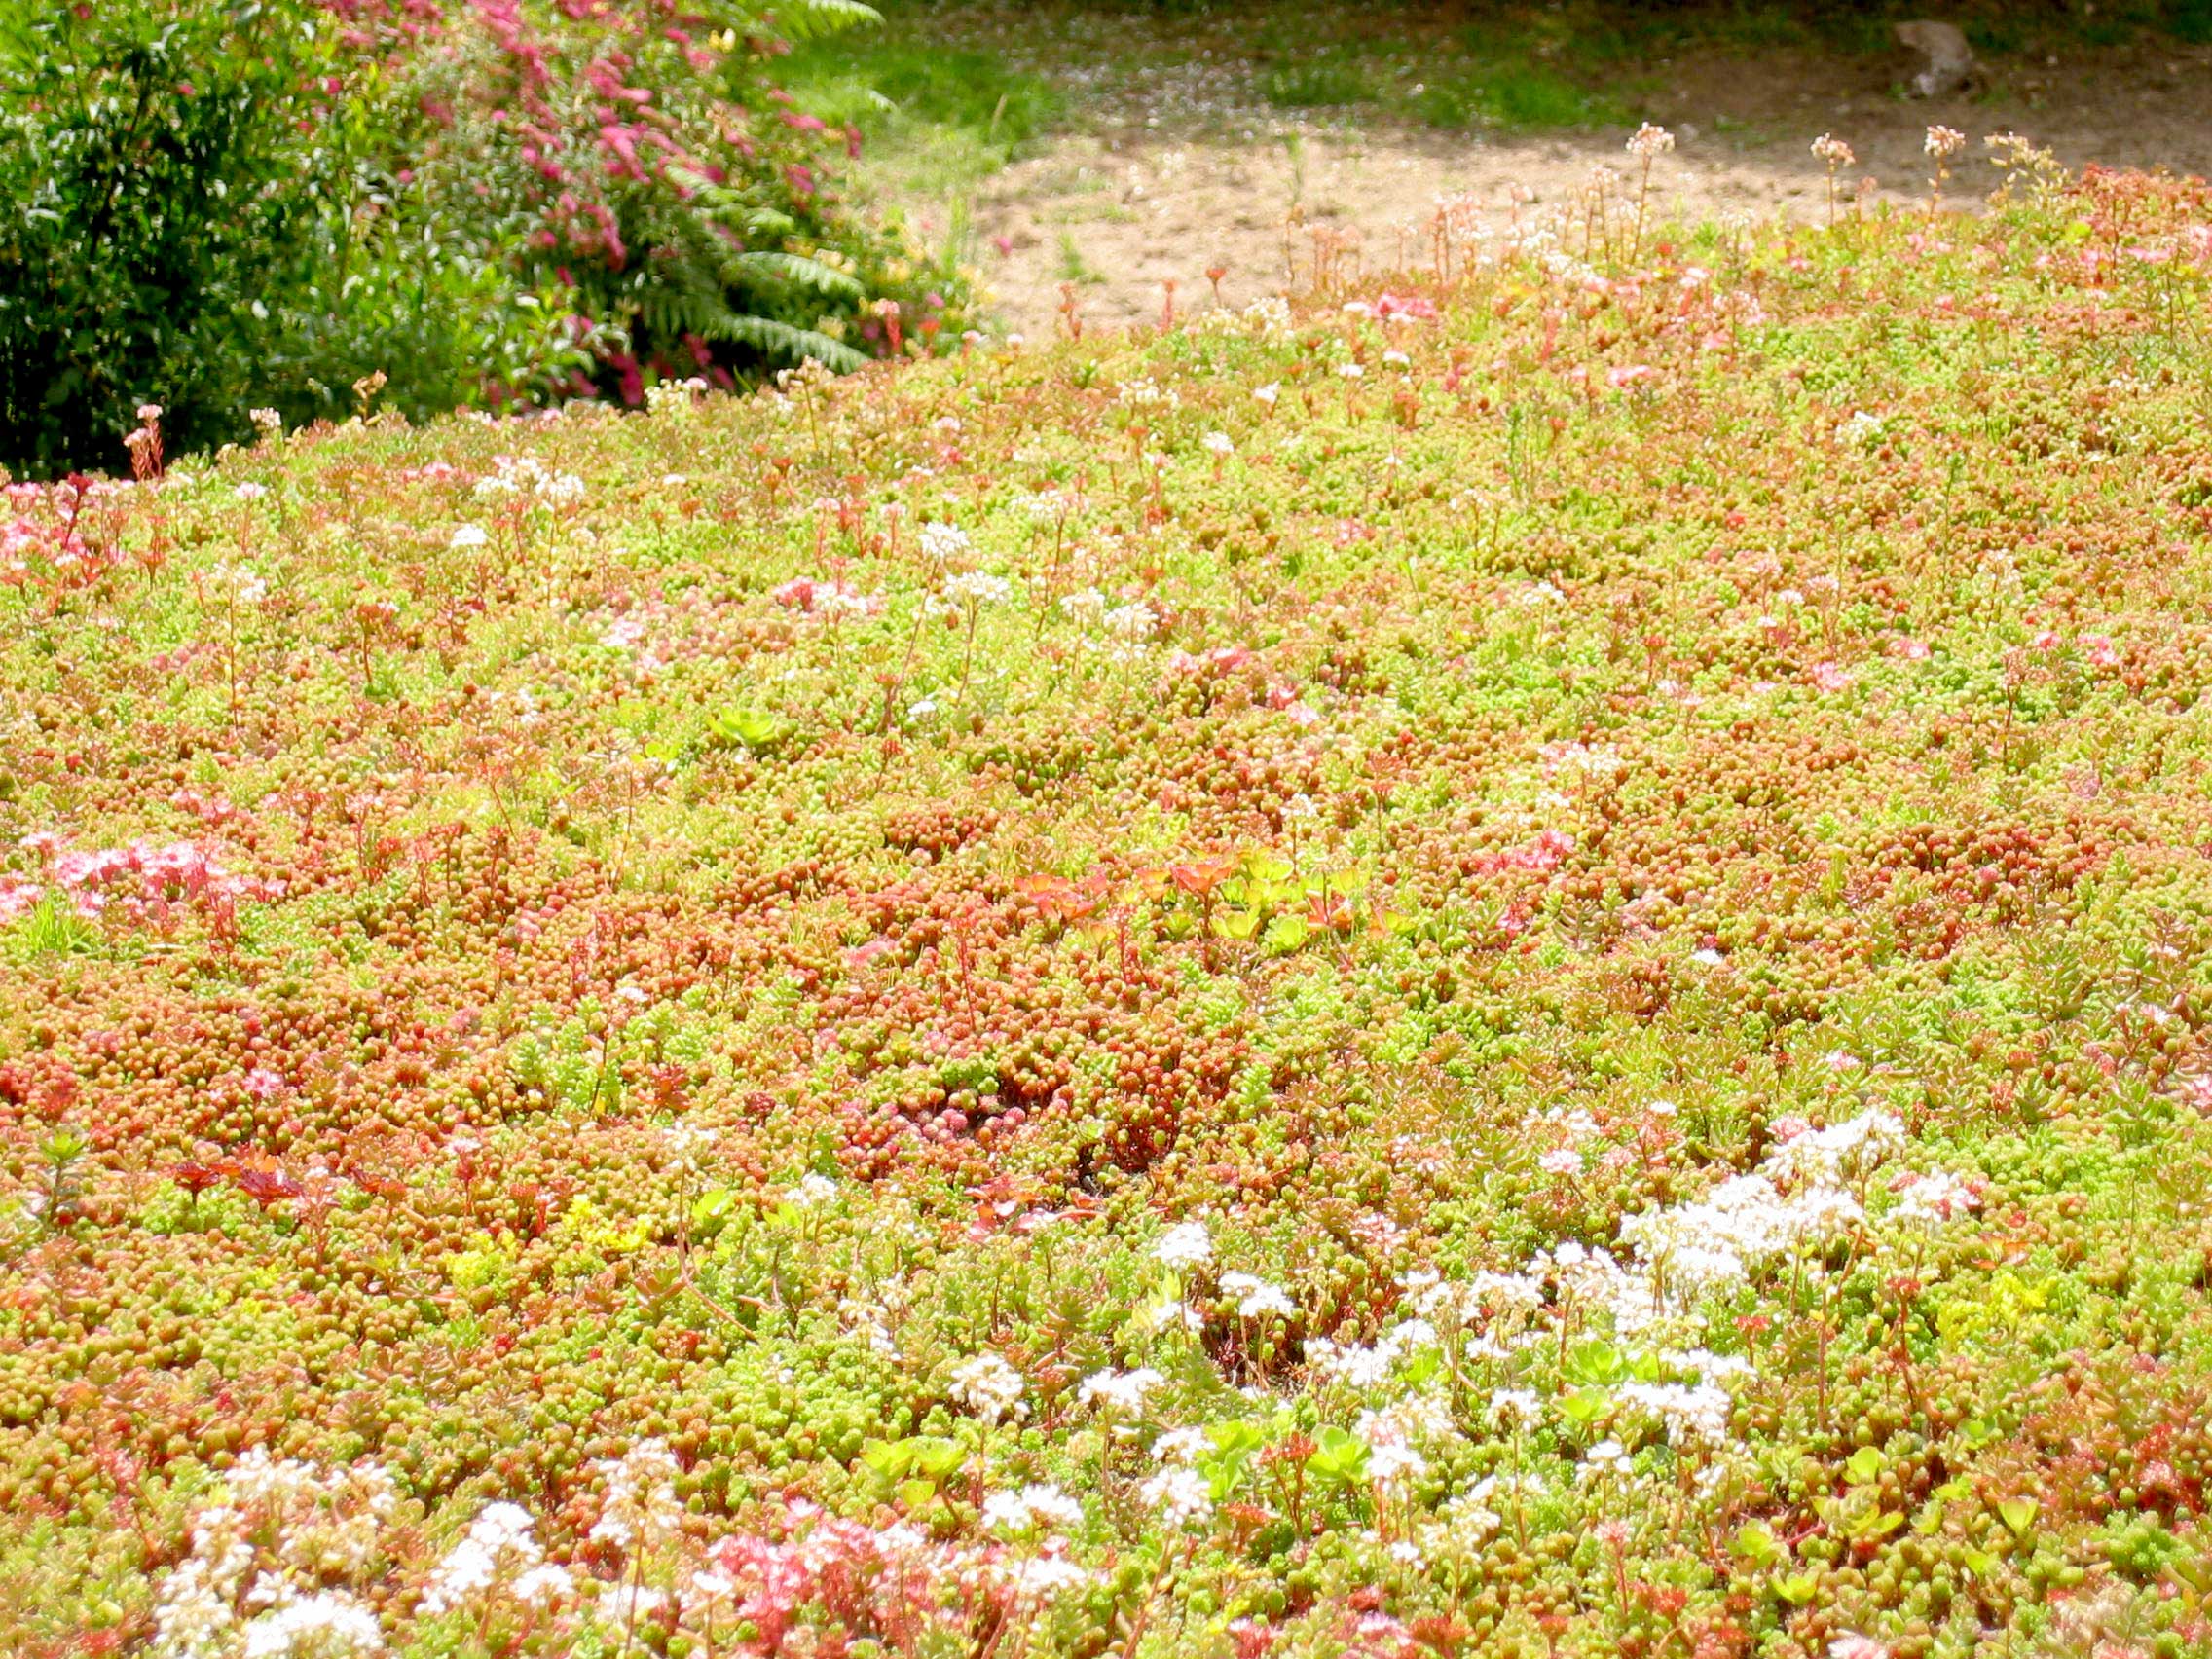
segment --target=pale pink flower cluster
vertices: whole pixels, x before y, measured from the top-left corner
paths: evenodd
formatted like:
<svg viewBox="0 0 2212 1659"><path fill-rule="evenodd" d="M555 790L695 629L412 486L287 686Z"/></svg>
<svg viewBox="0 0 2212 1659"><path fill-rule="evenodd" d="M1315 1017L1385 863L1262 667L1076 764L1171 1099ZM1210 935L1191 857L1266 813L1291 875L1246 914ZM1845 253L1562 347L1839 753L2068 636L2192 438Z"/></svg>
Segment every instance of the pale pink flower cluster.
<svg viewBox="0 0 2212 1659"><path fill-rule="evenodd" d="M47 859L46 888L17 876L0 876L0 922L24 913L50 890L84 920L117 915L134 924L170 925L185 911L200 913L220 926L232 925L240 902L280 898L283 884L239 875L224 868L210 848L189 840L160 844L141 838L122 847L92 850L69 849L56 832L41 831L22 838L21 847Z"/></svg>

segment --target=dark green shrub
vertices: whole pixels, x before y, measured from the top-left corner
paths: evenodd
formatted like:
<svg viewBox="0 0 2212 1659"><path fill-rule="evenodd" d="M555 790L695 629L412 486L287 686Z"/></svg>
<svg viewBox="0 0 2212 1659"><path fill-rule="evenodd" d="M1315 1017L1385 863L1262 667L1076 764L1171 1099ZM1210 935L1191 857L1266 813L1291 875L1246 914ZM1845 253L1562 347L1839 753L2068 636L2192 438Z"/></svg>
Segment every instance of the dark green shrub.
<svg viewBox="0 0 2212 1659"><path fill-rule="evenodd" d="M303 92L324 66L329 46L298 7L254 1L231 6L14 6L1 39L0 188L8 206L0 225L0 461L36 469L118 456L135 404L155 400L171 408L170 431L189 444L215 434L211 411L242 400L252 382L253 301L266 294L272 274L296 264L315 210L314 180L301 176L298 124L314 120L314 105Z"/></svg>
<svg viewBox="0 0 2212 1659"><path fill-rule="evenodd" d="M635 402L652 378L703 374L726 383L814 357L837 369L943 338L959 298L946 276L846 211L833 186L848 136L796 110L768 78L788 39L872 18L852 0L808 0L768 13L751 0L629 0L589 8L543 0L86 0L71 10L1 0L0 195L0 464L35 472L117 463L137 404L163 404L172 445L191 449L246 435L248 409L272 405L294 423L350 412L357 379L383 372L382 404L418 416L466 403L526 404L595 391Z"/></svg>

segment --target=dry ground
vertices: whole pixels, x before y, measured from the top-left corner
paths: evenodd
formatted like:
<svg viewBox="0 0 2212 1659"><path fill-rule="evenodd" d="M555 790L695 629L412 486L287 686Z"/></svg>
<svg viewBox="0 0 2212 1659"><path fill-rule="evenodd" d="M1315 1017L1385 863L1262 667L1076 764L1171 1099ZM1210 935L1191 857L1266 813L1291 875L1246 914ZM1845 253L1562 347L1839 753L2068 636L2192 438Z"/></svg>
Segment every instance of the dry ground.
<svg viewBox="0 0 2212 1659"><path fill-rule="evenodd" d="M1544 203L1582 190L1598 165L1623 166L1626 129L1522 136L1447 133L1390 121L1269 108L1241 65L1204 59L1121 73L1084 104L1079 125L984 182L973 204L982 275L1009 328L1034 332L1058 326L1062 285L1074 273L1086 326L1130 323L1159 315L1164 279L1176 280L1183 304L1206 296L1208 267L1226 267L1223 296L1234 303L1286 285L1285 240L1309 258L1310 231L1284 232L1287 217L1358 235L1370 265L1390 265L1440 196L1468 195L1502 208L1520 191ZM1847 139L1884 197L1923 198L1930 168L1921 149L1930 123L1952 125L1973 140L1956 182L1960 199L1978 197L1996 181L1979 141L1987 133L2014 129L2067 161L2212 173L2212 49L2159 44L1993 66L1986 85L1969 95L1925 100L1898 95L1911 61L1855 60L1799 53L1702 53L1648 64L1637 106L1676 132L1678 148L1654 172L1655 203L1692 214L1776 212L1815 219L1826 212L1826 176L1807 147L1823 131Z"/></svg>

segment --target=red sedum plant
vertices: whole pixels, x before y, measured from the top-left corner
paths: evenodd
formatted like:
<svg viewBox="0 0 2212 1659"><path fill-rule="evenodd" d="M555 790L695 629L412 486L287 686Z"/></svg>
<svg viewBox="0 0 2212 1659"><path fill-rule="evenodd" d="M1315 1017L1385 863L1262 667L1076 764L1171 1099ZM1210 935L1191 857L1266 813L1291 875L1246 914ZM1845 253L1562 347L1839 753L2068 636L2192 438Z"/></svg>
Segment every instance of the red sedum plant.
<svg viewBox="0 0 2212 1659"><path fill-rule="evenodd" d="M0 571L0 1648L12 1654L808 1655L2185 1655L2212 1641L2212 990L2202 717L2212 674L2192 611L2207 545L2212 199L2198 183L2051 171L2018 150L2019 188L1982 218L1853 215L1816 230L1680 229L1597 202L1555 223L1440 213L1428 268L1139 335L782 382L748 397L654 387L646 414L325 423L212 456L164 454L159 410L135 427L136 477L10 488Z"/></svg>

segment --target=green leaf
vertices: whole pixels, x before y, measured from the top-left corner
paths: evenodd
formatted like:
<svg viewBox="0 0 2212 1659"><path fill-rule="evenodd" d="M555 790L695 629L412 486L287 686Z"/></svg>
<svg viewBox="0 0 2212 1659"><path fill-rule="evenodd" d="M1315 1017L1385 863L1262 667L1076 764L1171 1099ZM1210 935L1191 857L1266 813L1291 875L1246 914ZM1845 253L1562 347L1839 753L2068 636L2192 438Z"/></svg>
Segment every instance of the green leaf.
<svg viewBox="0 0 2212 1659"><path fill-rule="evenodd" d="M1628 1368L1619 1348L1601 1339L1592 1339L1578 1344L1568 1351L1563 1370L1569 1381L1585 1384L1614 1384L1624 1380Z"/></svg>
<svg viewBox="0 0 2212 1659"><path fill-rule="evenodd" d="M1767 1523L1753 1520L1739 1528L1730 1544L1731 1552L1746 1562L1762 1568L1786 1557L1788 1552Z"/></svg>
<svg viewBox="0 0 2212 1659"><path fill-rule="evenodd" d="M1612 1396L1609 1390L1596 1386L1585 1386L1562 1396L1558 1403L1561 1414L1577 1426L1587 1427L1602 1419L1612 1406Z"/></svg>
<svg viewBox="0 0 2212 1659"><path fill-rule="evenodd" d="M1886 1466L1886 1460L1880 1451L1870 1446L1855 1452L1846 1464L1847 1479L1854 1485L1865 1485L1876 1481Z"/></svg>
<svg viewBox="0 0 2212 1659"><path fill-rule="evenodd" d="M1370 1452L1366 1443L1337 1425L1323 1427L1317 1436L1317 1449L1308 1459L1307 1468L1315 1478L1341 1484L1355 1484L1365 1480Z"/></svg>
<svg viewBox="0 0 2212 1659"><path fill-rule="evenodd" d="M734 1212L737 1200L736 1193L726 1186L705 1190L694 1201L691 1208L691 1223L694 1229L704 1231L718 1228L724 1224Z"/></svg>
<svg viewBox="0 0 2212 1659"><path fill-rule="evenodd" d="M780 746L792 733L791 723L770 713L747 707L723 709L714 716L709 729L714 740L725 746L740 745L753 750L772 750Z"/></svg>
<svg viewBox="0 0 2212 1659"><path fill-rule="evenodd" d="M1258 929L1260 918L1255 912L1226 907L1216 912L1213 921L1213 930L1222 937L1238 940L1249 940Z"/></svg>
<svg viewBox="0 0 2212 1659"><path fill-rule="evenodd" d="M2015 1537L2024 1539L2033 1528L2040 1510L2039 1502L2031 1497L2017 1496L2001 1500L1995 1505L1999 1517Z"/></svg>
<svg viewBox="0 0 2212 1659"><path fill-rule="evenodd" d="M851 373L868 361L863 353L821 333L766 317L739 313L724 308L719 313L701 318L694 331L709 339L748 346L772 359L797 365L811 357L837 373Z"/></svg>
<svg viewBox="0 0 2212 1659"><path fill-rule="evenodd" d="M889 1480L896 1480L904 1475L912 1466L911 1442L906 1440L892 1442L872 1440L864 1443L860 1460L871 1471Z"/></svg>
<svg viewBox="0 0 2212 1659"><path fill-rule="evenodd" d="M1851 1537L1859 1541L1868 1541L1888 1535L1903 1524L1904 1518L1900 1513L1875 1510L1867 1510L1855 1517L1847 1526L1846 1530Z"/></svg>
<svg viewBox="0 0 2212 1659"><path fill-rule="evenodd" d="M1795 1605L1803 1605L1809 1603L1819 1591L1819 1580L1816 1574L1809 1572L1800 1572L1784 1576L1776 1581L1773 1587L1778 1596Z"/></svg>

